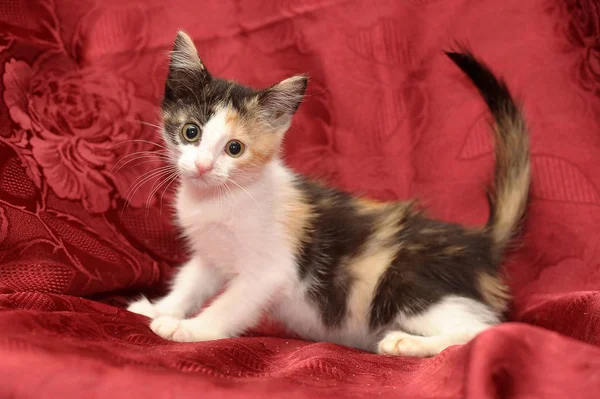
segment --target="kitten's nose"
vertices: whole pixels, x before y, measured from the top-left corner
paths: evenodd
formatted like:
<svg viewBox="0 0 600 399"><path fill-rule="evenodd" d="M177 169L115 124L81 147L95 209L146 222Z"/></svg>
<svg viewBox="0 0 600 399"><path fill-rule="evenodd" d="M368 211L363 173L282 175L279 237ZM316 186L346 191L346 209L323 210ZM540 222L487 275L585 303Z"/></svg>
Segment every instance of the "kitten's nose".
<svg viewBox="0 0 600 399"><path fill-rule="evenodd" d="M196 159L195 164L197 171L200 175L202 175L212 170L213 166L213 160L211 159Z"/></svg>

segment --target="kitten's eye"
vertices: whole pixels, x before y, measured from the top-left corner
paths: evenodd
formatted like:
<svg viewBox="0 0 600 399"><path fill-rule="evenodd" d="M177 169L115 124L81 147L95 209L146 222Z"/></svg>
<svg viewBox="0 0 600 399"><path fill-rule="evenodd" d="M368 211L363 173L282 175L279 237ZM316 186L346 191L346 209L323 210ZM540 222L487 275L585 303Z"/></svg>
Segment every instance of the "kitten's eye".
<svg viewBox="0 0 600 399"><path fill-rule="evenodd" d="M197 141L200 137L200 130L198 126L194 124L189 123L189 124L184 125L182 129L182 136L185 140L189 142L193 142Z"/></svg>
<svg viewBox="0 0 600 399"><path fill-rule="evenodd" d="M243 153L245 148L244 144L236 140L230 140L225 147L225 150L228 155L235 158L241 156Z"/></svg>

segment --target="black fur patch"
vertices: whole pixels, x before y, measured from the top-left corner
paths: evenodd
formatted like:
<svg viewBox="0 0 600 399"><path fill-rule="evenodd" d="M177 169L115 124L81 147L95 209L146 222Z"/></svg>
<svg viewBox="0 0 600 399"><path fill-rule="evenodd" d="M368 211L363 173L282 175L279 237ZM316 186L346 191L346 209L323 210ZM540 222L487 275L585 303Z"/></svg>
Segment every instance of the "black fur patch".
<svg viewBox="0 0 600 399"><path fill-rule="evenodd" d="M345 266L345 261L360 254L372 233L374 228L375 218L371 215L359 214L350 195L339 191L322 187L299 177L296 184L308 197L309 203L314 207L315 211L313 222L308 228L308 235L300 251L298 262L298 270L300 278L310 282L309 294L310 299L319 307L324 324L331 327L339 326L347 313L347 303L349 291L352 281L348 270Z"/></svg>
<svg viewBox="0 0 600 399"><path fill-rule="evenodd" d="M485 270L495 273L496 269L492 262L490 251L491 241L486 233L467 229L461 226L429 219L417 213L400 222L402 227L397 236L397 241L400 245L400 250L385 273L381 276L371 303L369 324L371 329L376 329L391 323L400 311L408 315L420 313L447 295L458 295L482 301L476 284L477 272Z"/></svg>

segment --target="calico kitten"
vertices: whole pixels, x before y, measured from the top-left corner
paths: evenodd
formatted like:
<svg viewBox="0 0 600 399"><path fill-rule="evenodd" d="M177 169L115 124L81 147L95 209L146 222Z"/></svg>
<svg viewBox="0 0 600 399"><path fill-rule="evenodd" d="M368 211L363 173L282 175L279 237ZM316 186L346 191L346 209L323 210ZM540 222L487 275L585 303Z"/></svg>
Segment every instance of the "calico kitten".
<svg viewBox="0 0 600 399"><path fill-rule="evenodd" d="M279 156L282 139L305 93L307 78L299 74L261 91L212 76L204 66L191 39L180 31L175 41L163 102L164 140L181 175L176 204L176 221L183 231L193 256L181 267L167 296L151 304L145 297L131 304L128 310L153 318L150 328L160 336L170 340L186 342L235 337L256 324L265 311L301 336L314 341L328 341L389 355L432 356L452 345L465 343L479 333L500 322L509 300L509 292L499 273L502 257L525 211L530 183L528 136L523 118L504 83L469 53L447 53L451 60L474 82L495 117L496 147L495 195L490 196L491 216L485 228L468 228L427 218L412 202L381 202L359 198L321 185L295 173L283 165ZM194 318L206 301L225 287L224 292Z"/></svg>

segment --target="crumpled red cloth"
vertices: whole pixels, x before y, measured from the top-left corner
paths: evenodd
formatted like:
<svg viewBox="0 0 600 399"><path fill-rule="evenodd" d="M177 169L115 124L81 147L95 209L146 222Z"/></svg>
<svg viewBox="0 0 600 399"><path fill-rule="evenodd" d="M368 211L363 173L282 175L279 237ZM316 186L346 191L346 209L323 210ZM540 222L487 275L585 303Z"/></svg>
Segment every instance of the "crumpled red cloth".
<svg viewBox="0 0 600 399"><path fill-rule="evenodd" d="M4 0L0 8L0 398L264 397L535 398L598 397L600 389L600 4L595 0L407 0L403 1L339 0L166 1L156 0ZM470 225L484 224L488 214L484 187L490 182L493 162L488 112L474 88L443 53L458 41L466 44L506 80L523 105L531 130L533 175L532 200L523 235L504 266L515 297L510 322L482 334L468 345L452 347L433 359L383 357L326 343L312 343L295 339L268 323L244 338L192 344L166 342L149 331L147 320L122 309L126 299L142 291L157 295L175 266L187 257L170 221L172 190L146 174L159 166L156 125L169 51L177 28L190 32L211 72L261 88L295 73L308 72L311 77L307 96L287 137L286 160L293 168L347 190L385 200L418 197L433 216Z"/></svg>

